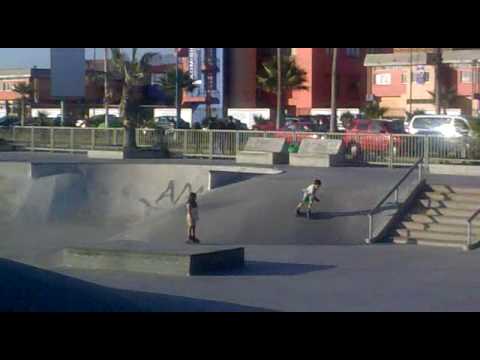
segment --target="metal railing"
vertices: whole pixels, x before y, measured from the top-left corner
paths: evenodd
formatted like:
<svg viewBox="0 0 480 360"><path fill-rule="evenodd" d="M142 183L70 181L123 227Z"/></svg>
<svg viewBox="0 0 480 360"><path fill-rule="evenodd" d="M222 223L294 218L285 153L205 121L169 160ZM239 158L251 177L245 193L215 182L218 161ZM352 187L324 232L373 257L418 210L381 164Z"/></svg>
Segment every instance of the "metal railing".
<svg viewBox="0 0 480 360"><path fill-rule="evenodd" d="M472 223L480 214L480 209L477 209L467 221L467 237L466 250L470 250L472 247Z"/></svg>
<svg viewBox="0 0 480 360"><path fill-rule="evenodd" d="M450 139L432 136L372 134L334 133L242 131L222 130L170 130L165 133L152 129L137 129L137 144L141 147L152 147L161 144L173 154L191 157L226 158L234 159L239 151L243 150L250 137L281 137L286 139L288 144L300 144L304 138L321 138L341 141L345 152L345 157L348 162L356 164L369 164L387 166L391 168L397 166L410 166L423 156L425 164L446 162L453 163L461 162L480 163L480 139ZM0 137L32 150L63 151L73 152L106 149L120 149L124 143L124 129L69 128L55 127L13 127L9 128L0 128Z"/></svg>
<svg viewBox="0 0 480 360"><path fill-rule="evenodd" d="M417 186L422 182L424 174L423 168L424 164L424 159L425 158L421 157L394 186L378 203L368 214L368 237L366 240L367 243L372 243L374 236L374 215L378 213L381 208L392 195L394 195L395 203L397 206L399 203L399 193L401 185L405 182L412 173L418 168L418 181Z"/></svg>

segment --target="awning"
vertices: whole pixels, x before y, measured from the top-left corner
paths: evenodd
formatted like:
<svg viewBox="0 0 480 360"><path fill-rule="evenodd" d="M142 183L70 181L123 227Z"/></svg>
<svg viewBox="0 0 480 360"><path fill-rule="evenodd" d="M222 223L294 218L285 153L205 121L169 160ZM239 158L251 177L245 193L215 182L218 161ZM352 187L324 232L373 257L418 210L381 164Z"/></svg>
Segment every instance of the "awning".
<svg viewBox="0 0 480 360"><path fill-rule="evenodd" d="M455 50L451 51L444 51L442 56L443 60L443 63L452 64L470 64L475 61L480 61L480 50Z"/></svg>
<svg viewBox="0 0 480 360"><path fill-rule="evenodd" d="M430 65L434 64L434 59L433 54L422 52L416 52L412 53L406 52L401 53L383 54L368 54L365 59L364 66L369 67L399 66L422 65Z"/></svg>

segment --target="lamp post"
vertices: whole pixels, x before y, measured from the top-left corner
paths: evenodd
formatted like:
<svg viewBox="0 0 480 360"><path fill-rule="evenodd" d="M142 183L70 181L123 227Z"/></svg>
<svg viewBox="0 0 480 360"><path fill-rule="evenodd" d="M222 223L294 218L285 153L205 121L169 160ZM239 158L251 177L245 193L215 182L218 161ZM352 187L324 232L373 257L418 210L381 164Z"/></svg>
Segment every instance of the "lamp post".
<svg viewBox="0 0 480 360"><path fill-rule="evenodd" d="M280 129L282 117L282 71L281 67L282 63L281 56L281 48L277 48L277 105L276 128L277 132Z"/></svg>
<svg viewBox="0 0 480 360"><path fill-rule="evenodd" d="M104 71L105 75L104 80L104 95L105 115L105 128L107 129L109 125L109 112L108 91L108 48L104 48Z"/></svg>

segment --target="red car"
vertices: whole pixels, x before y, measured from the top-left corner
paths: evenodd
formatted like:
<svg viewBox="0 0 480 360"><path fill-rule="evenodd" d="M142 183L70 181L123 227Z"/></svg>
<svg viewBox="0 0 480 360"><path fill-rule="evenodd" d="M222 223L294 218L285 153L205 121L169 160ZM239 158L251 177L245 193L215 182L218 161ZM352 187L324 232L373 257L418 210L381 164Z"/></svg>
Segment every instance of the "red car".
<svg viewBox="0 0 480 360"><path fill-rule="evenodd" d="M388 154L391 140L393 143L393 150L394 154L398 154L400 149L402 138L400 137L391 137L391 135L396 135L404 133L402 130L402 124L398 122L383 120L370 120L358 119L353 121L351 127L347 129L343 138L343 144L348 154L352 156L353 159L357 159L361 157L362 152L370 152L380 154Z"/></svg>

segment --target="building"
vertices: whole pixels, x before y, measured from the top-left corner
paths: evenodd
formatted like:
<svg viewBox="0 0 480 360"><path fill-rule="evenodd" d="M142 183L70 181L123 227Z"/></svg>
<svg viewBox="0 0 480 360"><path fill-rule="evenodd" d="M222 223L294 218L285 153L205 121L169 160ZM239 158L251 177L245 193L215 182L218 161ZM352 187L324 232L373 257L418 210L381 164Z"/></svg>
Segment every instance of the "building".
<svg viewBox="0 0 480 360"><path fill-rule="evenodd" d="M435 53L433 48L395 48L392 53L368 55L365 60L365 66L369 69L370 99L376 99L380 106L388 108L387 117L403 117L408 113L423 111L427 113L435 113L436 65ZM442 112L477 116L479 109L479 95L480 91L478 62L480 58L480 49L471 49L443 48L440 70L440 84Z"/></svg>

